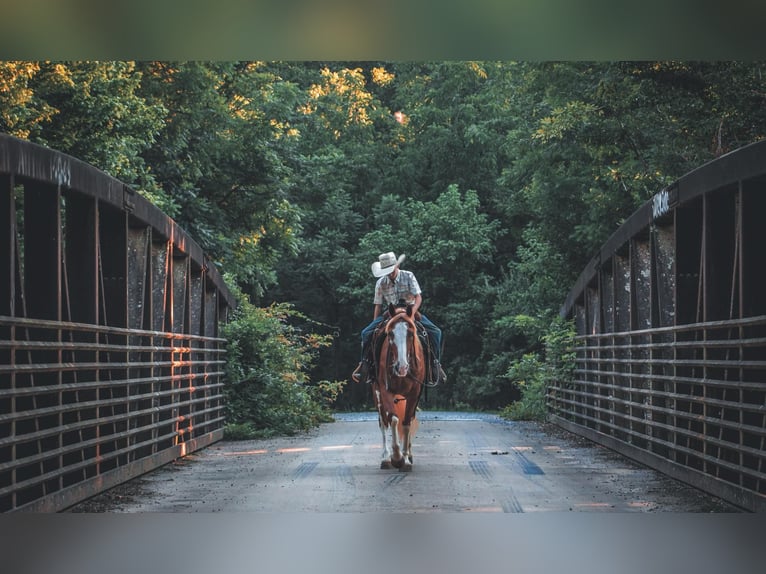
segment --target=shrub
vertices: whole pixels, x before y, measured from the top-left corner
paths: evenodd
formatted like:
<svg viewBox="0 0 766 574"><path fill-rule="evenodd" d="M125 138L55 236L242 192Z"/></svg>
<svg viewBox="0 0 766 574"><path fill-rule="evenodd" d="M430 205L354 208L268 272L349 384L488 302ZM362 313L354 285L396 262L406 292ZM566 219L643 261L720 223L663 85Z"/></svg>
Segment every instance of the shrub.
<svg viewBox="0 0 766 574"><path fill-rule="evenodd" d="M323 336L304 331L290 324L290 319L307 319L288 304L274 304L265 308L255 307L242 297L231 321L222 327L222 335L228 340L226 370L228 383L225 388L227 425L225 431L226 438L255 438L269 436L294 434L332 420L330 409L345 383L324 381L312 384L308 375L319 350L331 344L331 336Z"/></svg>
<svg viewBox="0 0 766 574"><path fill-rule="evenodd" d="M566 383L571 381L574 373L575 356L572 350L575 332L573 323L556 317L545 335L542 337L544 344L543 357L536 353L525 354L521 359L512 363L505 376L511 380L521 392L521 399L508 405L501 411L501 416L515 420L543 420L547 419L546 395L549 382L556 381Z"/></svg>
<svg viewBox="0 0 766 574"><path fill-rule="evenodd" d="M544 365L540 360L537 354L529 353L511 365L505 376L520 390L521 398L507 406L501 411L501 416L515 420L544 420L546 415L545 399L546 381L544 374Z"/></svg>

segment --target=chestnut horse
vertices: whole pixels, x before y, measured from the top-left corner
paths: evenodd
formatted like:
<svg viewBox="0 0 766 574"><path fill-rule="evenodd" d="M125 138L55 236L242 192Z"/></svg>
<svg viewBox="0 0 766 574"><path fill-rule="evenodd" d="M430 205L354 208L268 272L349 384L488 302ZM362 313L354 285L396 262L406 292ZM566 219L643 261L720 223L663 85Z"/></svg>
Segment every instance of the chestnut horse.
<svg viewBox="0 0 766 574"><path fill-rule="evenodd" d="M409 472L412 468L412 440L418 425L416 410L426 375L426 364L425 351L419 337L411 305L405 311L389 305L389 312L391 317L384 325L377 367L377 376L373 384L373 393L378 411L380 428L383 440L383 448L381 468L393 467ZM387 430L391 431L391 451L389 452L387 441Z"/></svg>

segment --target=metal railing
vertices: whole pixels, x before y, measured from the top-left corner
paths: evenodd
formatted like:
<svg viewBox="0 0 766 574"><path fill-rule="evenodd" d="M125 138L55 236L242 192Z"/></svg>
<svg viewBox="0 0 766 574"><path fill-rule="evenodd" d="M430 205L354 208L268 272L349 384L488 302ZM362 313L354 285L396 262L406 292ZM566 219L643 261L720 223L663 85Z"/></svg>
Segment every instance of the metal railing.
<svg viewBox="0 0 766 574"><path fill-rule="evenodd" d="M705 323L664 328L577 337L575 378L570 384L549 387L548 404L552 414L564 426L589 429L593 438L610 436L609 447L662 469L668 474L753 510L766 508L760 495L766 495L766 387L763 383L766 364L766 315L748 319Z"/></svg>
<svg viewBox="0 0 766 574"><path fill-rule="evenodd" d="M576 329L576 367L573 381L555 383L549 388L548 401L555 423L751 511L766 511L766 300L763 296L766 283L762 252L766 234L766 142L760 142L728 154L684 176L641 207L616 231L584 270L562 308L562 316L573 319Z"/></svg>
<svg viewBox="0 0 766 574"><path fill-rule="evenodd" d="M0 317L0 328L9 338L0 339L0 348L10 359L9 364L0 366L0 376L9 384L0 390L0 476L0 511L22 508L50 511L78 499L85 483L94 478L101 484L118 484L150 464L161 464L197 448L220 438L223 419L222 378L222 339L69 323Z"/></svg>
<svg viewBox="0 0 766 574"><path fill-rule="evenodd" d="M0 134L0 357L0 511L57 511L221 439L224 424L223 387L224 340L217 335L235 302L218 273L197 244L169 218L126 185L80 161L59 152Z"/></svg>

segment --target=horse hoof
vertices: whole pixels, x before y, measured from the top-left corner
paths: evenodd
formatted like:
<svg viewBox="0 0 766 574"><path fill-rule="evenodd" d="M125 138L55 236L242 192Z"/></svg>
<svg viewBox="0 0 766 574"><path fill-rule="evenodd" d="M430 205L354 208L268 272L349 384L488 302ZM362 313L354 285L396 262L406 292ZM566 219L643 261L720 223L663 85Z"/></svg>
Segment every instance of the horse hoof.
<svg viewBox="0 0 766 574"><path fill-rule="evenodd" d="M405 463L405 460L406 459L402 458L398 460L391 460L391 465L396 468L401 469Z"/></svg>
<svg viewBox="0 0 766 574"><path fill-rule="evenodd" d="M392 467L390 460L383 460L380 465L380 469L391 469Z"/></svg>
<svg viewBox="0 0 766 574"><path fill-rule="evenodd" d="M413 467L411 463L404 463L399 469L400 472L411 472Z"/></svg>

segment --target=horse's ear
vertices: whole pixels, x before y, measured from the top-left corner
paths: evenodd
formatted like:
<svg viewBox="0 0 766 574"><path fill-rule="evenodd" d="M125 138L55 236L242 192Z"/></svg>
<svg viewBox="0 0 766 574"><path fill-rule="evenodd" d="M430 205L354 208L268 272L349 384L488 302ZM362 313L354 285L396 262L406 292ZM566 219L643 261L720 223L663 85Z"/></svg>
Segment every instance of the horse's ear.
<svg viewBox="0 0 766 574"><path fill-rule="evenodd" d="M395 308L393 304L391 303L389 303L388 308L389 315L393 316L394 314L395 316Z"/></svg>
<svg viewBox="0 0 766 574"><path fill-rule="evenodd" d="M412 317L413 313L413 305L409 304L408 306L407 304L407 310L406 312L408 317Z"/></svg>

